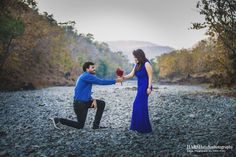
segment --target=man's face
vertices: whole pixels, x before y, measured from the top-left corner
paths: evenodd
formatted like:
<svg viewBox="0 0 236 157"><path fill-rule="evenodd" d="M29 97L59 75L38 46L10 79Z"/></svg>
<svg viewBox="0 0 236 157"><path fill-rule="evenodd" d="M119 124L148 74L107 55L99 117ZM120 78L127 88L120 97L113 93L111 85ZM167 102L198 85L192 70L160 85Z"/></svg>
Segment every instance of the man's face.
<svg viewBox="0 0 236 157"><path fill-rule="evenodd" d="M95 65L90 65L89 68L86 69L86 71L92 74L95 74Z"/></svg>

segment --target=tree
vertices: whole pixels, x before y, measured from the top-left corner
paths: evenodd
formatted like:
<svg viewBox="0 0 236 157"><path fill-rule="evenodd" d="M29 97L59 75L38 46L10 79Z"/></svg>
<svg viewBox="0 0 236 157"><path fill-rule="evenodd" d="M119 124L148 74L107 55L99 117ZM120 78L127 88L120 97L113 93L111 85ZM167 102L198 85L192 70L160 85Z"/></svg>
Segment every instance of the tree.
<svg viewBox="0 0 236 157"><path fill-rule="evenodd" d="M57 24L64 29L66 33L75 34L77 35L77 31L75 29L75 23L76 25L75 21L67 21L69 22L59 23Z"/></svg>
<svg viewBox="0 0 236 157"><path fill-rule="evenodd" d="M33 0L1 0L0 3L0 11L1 9L0 16L0 48L1 52L0 53L0 73L7 59L10 55L14 46L12 45L12 41L23 34L25 29L25 25L21 19L21 14L25 11L27 11L28 7L30 7L35 10L37 10L37 3ZM12 9L18 10L19 14L14 16L12 13Z"/></svg>
<svg viewBox="0 0 236 157"><path fill-rule="evenodd" d="M97 75L100 77L105 77L107 75L108 71L108 66L106 61L104 60L99 60L99 64L97 69L96 72L97 70Z"/></svg>
<svg viewBox="0 0 236 157"><path fill-rule="evenodd" d="M153 70L153 76L154 80L158 80L154 78L158 78L160 70L158 68L157 63L155 59L151 59L150 62L152 66Z"/></svg>
<svg viewBox="0 0 236 157"><path fill-rule="evenodd" d="M208 30L207 34L211 36L211 37L215 37L220 41L222 42L224 47L227 58L230 60L231 72L230 70L228 74L232 80L231 81L232 84L236 79L236 26L236 0L201 0L197 2L197 7L200 11L200 14L205 16L205 22L201 23L193 23L192 29L197 29L208 28Z"/></svg>
<svg viewBox="0 0 236 157"><path fill-rule="evenodd" d="M85 37L88 42L91 43L93 42L94 38L93 34L89 33L88 34L87 33Z"/></svg>
<svg viewBox="0 0 236 157"><path fill-rule="evenodd" d="M24 32L24 23L20 20L18 20L10 16L4 15L0 15L0 40L2 48L2 52L0 54L0 71L2 71L3 66L6 60L10 55L12 51L13 46L11 45L13 40L14 39L19 36L23 34Z"/></svg>
<svg viewBox="0 0 236 157"><path fill-rule="evenodd" d="M43 16L44 16L46 20L48 20L50 24L55 25L57 24L57 21L53 18L53 14L48 14L47 12L43 12Z"/></svg>

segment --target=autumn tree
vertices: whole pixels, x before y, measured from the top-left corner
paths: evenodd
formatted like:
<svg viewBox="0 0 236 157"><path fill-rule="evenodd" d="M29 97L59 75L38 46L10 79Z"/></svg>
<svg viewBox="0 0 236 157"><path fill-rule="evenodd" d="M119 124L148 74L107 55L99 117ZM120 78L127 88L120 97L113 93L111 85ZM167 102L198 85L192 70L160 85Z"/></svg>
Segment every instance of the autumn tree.
<svg viewBox="0 0 236 157"><path fill-rule="evenodd" d="M26 11L27 11L27 6L30 6L35 9L36 7L36 2L33 0L1 0L0 3L0 11L1 9L0 16L0 51L1 49L0 56L0 72L1 72L5 62L10 55L13 51L11 50L15 47L12 45L12 41L23 34L25 29L24 23L21 19L21 14ZM12 10L13 9L17 9L20 14L16 16L13 15Z"/></svg>
<svg viewBox="0 0 236 157"><path fill-rule="evenodd" d="M17 37L23 34L24 32L24 23L20 20L18 20L14 18L7 15L0 15L0 34L1 50L2 51L0 54L0 71L1 71L6 60L10 55L12 51L13 46L12 45L12 41Z"/></svg>
<svg viewBox="0 0 236 157"><path fill-rule="evenodd" d="M202 23L193 23L192 29L198 29L207 28L208 30L207 34L218 39L218 44L222 43L223 47L225 51L225 55L228 61L230 70L226 71L228 75L231 80L230 82L232 83L236 81L236 27L236 0L201 0L197 2L197 7L200 11L200 14L205 16L205 21Z"/></svg>
<svg viewBox="0 0 236 157"><path fill-rule="evenodd" d="M153 70L153 80L157 80L157 79L159 75L160 70L159 69L157 64L156 59L151 59L150 62L152 66Z"/></svg>
<svg viewBox="0 0 236 157"><path fill-rule="evenodd" d="M49 23L53 25L57 25L57 21L53 18L53 14L48 14L47 12L43 12L43 17L45 17L45 19L49 21Z"/></svg>

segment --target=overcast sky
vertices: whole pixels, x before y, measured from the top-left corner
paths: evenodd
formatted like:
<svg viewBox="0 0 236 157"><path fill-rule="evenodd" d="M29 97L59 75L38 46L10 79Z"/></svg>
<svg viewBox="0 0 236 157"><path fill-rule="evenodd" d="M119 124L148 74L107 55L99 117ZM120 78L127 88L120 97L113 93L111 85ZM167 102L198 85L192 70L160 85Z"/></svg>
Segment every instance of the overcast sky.
<svg viewBox="0 0 236 157"><path fill-rule="evenodd" d="M97 41L131 40L148 41L160 45L173 47L177 49L184 48L189 48L202 39L206 39L205 30L188 30L190 27L192 22L201 22L205 18L199 14L195 6L196 6L197 0L36 0L38 3L39 12L47 12L54 15L54 18L59 22L65 22L71 20L76 22L76 28L79 33L92 33Z"/></svg>

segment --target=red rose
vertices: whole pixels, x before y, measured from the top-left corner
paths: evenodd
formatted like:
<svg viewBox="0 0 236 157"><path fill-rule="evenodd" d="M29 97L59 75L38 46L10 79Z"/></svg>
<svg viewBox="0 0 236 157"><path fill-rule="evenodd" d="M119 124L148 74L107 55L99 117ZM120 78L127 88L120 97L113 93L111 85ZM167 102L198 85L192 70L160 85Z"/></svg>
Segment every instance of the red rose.
<svg viewBox="0 0 236 157"><path fill-rule="evenodd" d="M117 67L116 74L117 76L122 77L124 73L124 71L122 69L118 68Z"/></svg>

